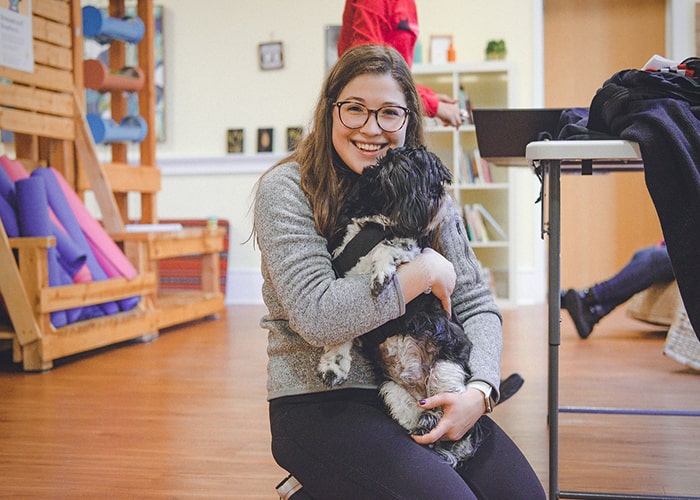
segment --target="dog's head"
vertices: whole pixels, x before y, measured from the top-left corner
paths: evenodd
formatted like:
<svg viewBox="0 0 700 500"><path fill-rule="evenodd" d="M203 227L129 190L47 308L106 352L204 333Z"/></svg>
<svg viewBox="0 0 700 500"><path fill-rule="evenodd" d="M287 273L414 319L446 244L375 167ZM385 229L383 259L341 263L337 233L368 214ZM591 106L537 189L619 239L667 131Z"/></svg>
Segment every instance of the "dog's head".
<svg viewBox="0 0 700 500"><path fill-rule="evenodd" d="M423 147L400 147L390 150L373 166L365 168L359 180L359 192L360 204L364 205L368 215L380 215L386 218L388 226L396 237L405 237L419 239L424 237L436 227L438 214L442 207L445 194L445 184L451 183L452 177L450 172L436 155Z"/></svg>

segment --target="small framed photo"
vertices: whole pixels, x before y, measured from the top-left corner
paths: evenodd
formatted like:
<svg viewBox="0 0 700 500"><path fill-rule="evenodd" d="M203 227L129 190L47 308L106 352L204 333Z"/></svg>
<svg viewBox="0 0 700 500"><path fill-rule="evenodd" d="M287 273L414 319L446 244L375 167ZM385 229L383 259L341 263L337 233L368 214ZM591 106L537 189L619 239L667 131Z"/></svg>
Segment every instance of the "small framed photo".
<svg viewBox="0 0 700 500"><path fill-rule="evenodd" d="M227 153L242 153L244 145L244 129L229 129L227 132Z"/></svg>
<svg viewBox="0 0 700 500"><path fill-rule="evenodd" d="M338 60L338 43L341 26L339 25L327 25L325 28L325 45L326 53L325 57L326 71L327 73Z"/></svg>
<svg viewBox="0 0 700 500"><path fill-rule="evenodd" d="M262 128L258 129L258 133L257 152L273 152L273 128Z"/></svg>
<svg viewBox="0 0 700 500"><path fill-rule="evenodd" d="M448 62L448 51L453 40L452 35L431 35L430 40L430 63L435 64L442 64Z"/></svg>
<svg viewBox="0 0 700 500"><path fill-rule="evenodd" d="M283 42L267 42L265 43L260 43L258 47L259 63L260 70L269 70L280 69L284 67L283 48Z"/></svg>
<svg viewBox="0 0 700 500"><path fill-rule="evenodd" d="M287 151L293 151L297 146L301 140L303 135L303 127L287 127Z"/></svg>

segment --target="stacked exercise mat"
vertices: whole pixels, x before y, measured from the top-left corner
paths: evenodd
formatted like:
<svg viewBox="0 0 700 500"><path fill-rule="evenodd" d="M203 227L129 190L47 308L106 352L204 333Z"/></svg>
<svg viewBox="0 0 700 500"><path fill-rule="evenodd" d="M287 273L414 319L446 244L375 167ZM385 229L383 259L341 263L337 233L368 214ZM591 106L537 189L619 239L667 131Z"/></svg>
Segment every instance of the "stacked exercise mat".
<svg viewBox="0 0 700 500"><path fill-rule="evenodd" d="M105 280L115 277L134 278L138 273L120 249L104 230L100 223L91 215L60 173L52 168L39 168L28 174L21 163L2 155L0 159L0 217L8 237L39 237L54 236L57 245L48 249L49 286L58 286ZM138 304L139 296L126 299L51 313L51 323L58 328L74 322L130 310Z"/></svg>

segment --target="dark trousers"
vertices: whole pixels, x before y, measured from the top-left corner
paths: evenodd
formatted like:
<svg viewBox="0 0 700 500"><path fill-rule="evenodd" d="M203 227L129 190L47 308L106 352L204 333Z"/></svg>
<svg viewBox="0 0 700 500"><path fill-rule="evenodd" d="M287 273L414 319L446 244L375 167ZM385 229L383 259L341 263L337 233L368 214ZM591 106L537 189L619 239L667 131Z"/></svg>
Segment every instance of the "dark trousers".
<svg viewBox="0 0 700 500"><path fill-rule="evenodd" d="M655 245L638 250L627 264L613 277L592 287L593 293L602 308L598 312L602 315L607 314L619 305L630 299L633 295L646 289L654 284L673 281L674 277L672 265L665 245Z"/></svg>
<svg viewBox="0 0 700 500"><path fill-rule="evenodd" d="M330 392L278 398L269 403L273 456L279 465L293 474L304 487L306 498L339 500L354 499L482 499L545 499L545 494L541 484L527 460L511 439L490 418L482 417L486 438L474 456L456 470L444 462L429 448L416 444L404 429L387 415L376 390L344 389Z"/></svg>

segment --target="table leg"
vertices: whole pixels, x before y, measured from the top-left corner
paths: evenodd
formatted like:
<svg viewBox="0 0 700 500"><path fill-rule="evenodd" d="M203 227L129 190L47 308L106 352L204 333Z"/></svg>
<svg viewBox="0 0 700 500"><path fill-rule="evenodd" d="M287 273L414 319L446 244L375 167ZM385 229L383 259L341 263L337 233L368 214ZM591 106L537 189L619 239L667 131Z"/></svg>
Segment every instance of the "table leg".
<svg viewBox="0 0 700 500"><path fill-rule="evenodd" d="M560 160L549 160L544 163L544 175L548 175L548 223L547 232L549 236L548 257L548 337L549 341L548 362L548 408L549 430L549 478L550 500L559 499L558 474L558 411L559 407L558 392L560 329L560 251L561 243L560 220Z"/></svg>

